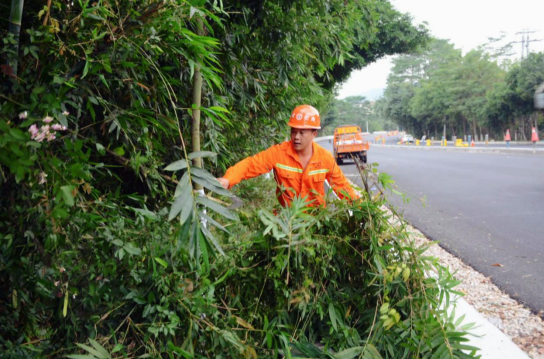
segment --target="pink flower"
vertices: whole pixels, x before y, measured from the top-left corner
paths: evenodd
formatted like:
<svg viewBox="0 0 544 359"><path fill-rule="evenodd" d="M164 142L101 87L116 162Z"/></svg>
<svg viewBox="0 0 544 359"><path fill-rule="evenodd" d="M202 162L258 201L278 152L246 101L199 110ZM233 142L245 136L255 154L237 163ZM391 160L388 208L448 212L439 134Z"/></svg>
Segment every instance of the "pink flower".
<svg viewBox="0 0 544 359"><path fill-rule="evenodd" d="M38 129L36 125L37 124L33 124L28 130L28 131L31 135L31 137L33 140L36 136L39 130Z"/></svg>
<svg viewBox="0 0 544 359"><path fill-rule="evenodd" d="M53 118L49 116L46 116L42 121L45 123L49 123L54 120L53 119Z"/></svg>
<svg viewBox="0 0 544 359"><path fill-rule="evenodd" d="M48 133L49 132L45 132L40 130L37 135L36 135L34 139L38 142L42 142L46 137Z"/></svg>
<svg viewBox="0 0 544 359"><path fill-rule="evenodd" d="M25 112L21 112L19 115L19 118L22 119L26 119L28 115L27 111L23 111Z"/></svg>
<svg viewBox="0 0 544 359"><path fill-rule="evenodd" d="M49 142L55 139L56 138L56 134L54 133L48 132L46 135L47 141Z"/></svg>
<svg viewBox="0 0 544 359"><path fill-rule="evenodd" d="M67 129L66 126L63 126L59 124L54 124L50 127L54 130L59 131L65 131Z"/></svg>

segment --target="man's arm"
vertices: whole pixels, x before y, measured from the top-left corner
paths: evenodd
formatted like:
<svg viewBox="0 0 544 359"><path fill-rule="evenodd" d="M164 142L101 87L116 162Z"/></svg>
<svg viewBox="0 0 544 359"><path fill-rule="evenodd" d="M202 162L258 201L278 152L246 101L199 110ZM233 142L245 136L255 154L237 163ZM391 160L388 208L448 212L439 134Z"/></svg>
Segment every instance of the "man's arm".
<svg viewBox="0 0 544 359"><path fill-rule="evenodd" d="M334 161L333 163L332 170L328 173L326 178L329 183L337 195L342 199L347 198L353 200L360 198L360 194L353 189L340 168Z"/></svg>
<svg viewBox="0 0 544 359"><path fill-rule="evenodd" d="M277 146L274 146L253 156L244 159L228 169L223 177L217 179L224 188L229 189L243 180L249 179L269 172L273 169L275 155L277 152Z"/></svg>

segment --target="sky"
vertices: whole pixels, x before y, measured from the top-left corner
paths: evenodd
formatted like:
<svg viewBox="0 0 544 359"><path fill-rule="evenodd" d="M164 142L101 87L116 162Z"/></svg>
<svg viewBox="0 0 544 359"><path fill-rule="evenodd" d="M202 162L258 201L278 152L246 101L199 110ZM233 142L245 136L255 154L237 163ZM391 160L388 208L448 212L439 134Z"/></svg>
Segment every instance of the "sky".
<svg viewBox="0 0 544 359"><path fill-rule="evenodd" d="M530 43L529 48L530 52L537 52L544 51L544 0L409 0L390 0L394 7L401 12L411 14L416 25L425 21L432 36L450 40L454 45L465 53L487 42L488 37L499 37L501 32L505 32L509 41L521 41L521 35L515 34L523 30L529 30L538 31L529 35L531 39L543 39L543 41ZM344 98L348 96L362 95L373 90L385 88L388 74L391 68L391 55L351 74L350 78L340 87L338 98ZM519 59L521 52L521 44L514 44L514 49Z"/></svg>

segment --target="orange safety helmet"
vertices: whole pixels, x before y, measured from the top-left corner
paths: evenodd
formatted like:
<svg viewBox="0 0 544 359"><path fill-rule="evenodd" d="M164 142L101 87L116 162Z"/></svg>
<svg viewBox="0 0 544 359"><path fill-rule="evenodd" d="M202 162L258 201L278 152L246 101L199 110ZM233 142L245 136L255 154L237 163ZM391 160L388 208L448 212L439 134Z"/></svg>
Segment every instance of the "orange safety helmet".
<svg viewBox="0 0 544 359"><path fill-rule="evenodd" d="M318 111L313 107L309 105L300 105L295 108L292 113L289 121L288 125L293 128L304 129L321 129L320 122L320 116Z"/></svg>

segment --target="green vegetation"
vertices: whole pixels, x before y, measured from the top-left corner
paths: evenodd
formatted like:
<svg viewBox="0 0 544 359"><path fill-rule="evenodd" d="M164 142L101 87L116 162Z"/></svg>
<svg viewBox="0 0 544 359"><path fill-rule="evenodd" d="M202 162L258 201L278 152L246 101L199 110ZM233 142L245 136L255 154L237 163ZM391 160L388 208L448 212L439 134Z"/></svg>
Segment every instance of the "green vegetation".
<svg viewBox="0 0 544 359"><path fill-rule="evenodd" d="M383 116L395 121L403 128L419 136L424 135L438 137L442 135L444 124L447 129L448 137L452 135L461 136L465 135L480 136L487 134L501 141L507 128L521 140L530 139L531 127L541 125L544 121L542 113L535 109L533 103L534 90L544 81L544 53L531 53L525 58L514 63L504 59L503 54L488 50L486 46L469 52L464 55L446 40L433 40L426 50L409 55L402 55L393 60L394 66L388 78L388 85L380 104Z"/></svg>
<svg viewBox="0 0 544 359"><path fill-rule="evenodd" d="M368 132L387 130L393 130L397 129L397 123L387 119L383 114L383 101L370 101L362 96L352 96L341 100L335 98L332 102L329 111L322 116L322 131L323 135L332 135L336 127L347 124L355 124L360 126L363 131L367 130L368 123Z"/></svg>
<svg viewBox="0 0 544 359"><path fill-rule="evenodd" d="M446 270L407 241L404 229L391 227L382 208L384 197L368 197L356 204L338 203L320 211L304 208L302 199L289 209L276 208L271 182L251 181L237 188L246 205L236 212L226 209L231 194L220 187L213 177L235 161L284 138L286 121L294 105L307 102L325 108L331 97L331 88L350 71L386 54L412 50L426 41L426 30L412 26L409 18L395 11L387 2L243 1L231 3L139 0L52 2L12 1L17 8L10 20L22 19L20 35L11 27L2 38L0 110L0 351L4 357L70 358L147 357L215 358L300 356L350 358L473 357L463 329L444 313L456 282ZM381 174L381 185L390 186L390 178ZM207 191L204 197L193 191L200 185ZM2 29L8 29L7 19L2 19ZM438 277L424 276L433 271Z"/></svg>

